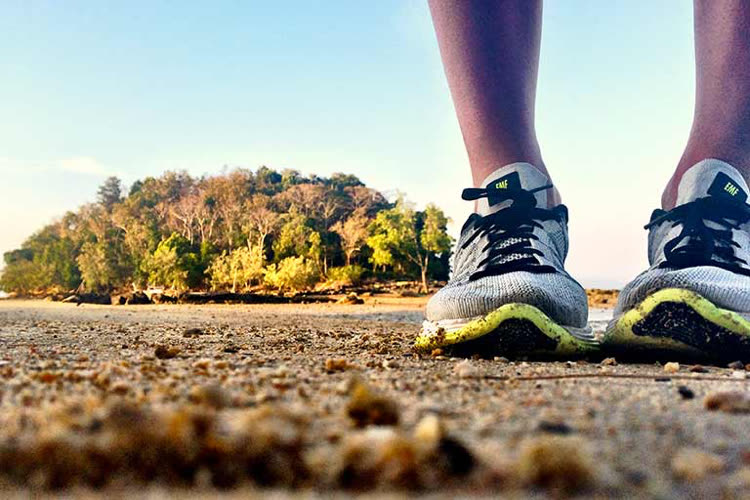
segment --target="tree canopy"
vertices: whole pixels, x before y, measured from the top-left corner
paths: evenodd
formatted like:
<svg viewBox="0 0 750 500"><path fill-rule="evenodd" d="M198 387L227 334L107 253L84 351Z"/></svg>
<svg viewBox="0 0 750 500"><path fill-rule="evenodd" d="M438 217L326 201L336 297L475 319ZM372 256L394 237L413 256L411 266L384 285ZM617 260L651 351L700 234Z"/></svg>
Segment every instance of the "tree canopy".
<svg viewBox="0 0 750 500"><path fill-rule="evenodd" d="M420 279L426 289L428 278L445 279L452 240L446 232L447 217L433 204L420 213L402 199L392 204L379 192L366 186L356 176L338 173L328 177L304 176L295 170L277 171L264 166L254 171L238 168L219 175L196 178L184 172L170 172L136 181L127 190L116 176L106 179L97 192L97 201L67 214L30 236L20 248L4 254L5 266L0 277L0 288L10 292L26 293L63 291L81 288L90 291L107 291L129 287L159 286L176 290L213 289L242 290L258 286L295 290L313 286L318 281L369 278Z"/></svg>

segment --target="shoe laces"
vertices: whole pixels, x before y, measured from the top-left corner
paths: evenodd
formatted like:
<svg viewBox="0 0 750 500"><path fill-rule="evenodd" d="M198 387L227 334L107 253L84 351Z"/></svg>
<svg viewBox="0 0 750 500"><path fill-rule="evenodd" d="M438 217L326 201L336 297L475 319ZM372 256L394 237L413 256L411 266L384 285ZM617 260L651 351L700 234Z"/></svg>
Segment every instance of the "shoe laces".
<svg viewBox="0 0 750 500"><path fill-rule="evenodd" d="M672 227L683 226L680 234L666 243L664 249L665 261L658 266L664 268L681 269L698 266L714 266L737 273L750 276L750 269L746 268L748 262L736 255L735 249L741 247L733 238L733 230L737 230L750 220L750 206L744 203L712 197L703 197L677 207L654 218L644 228L649 229L665 222L671 222Z"/></svg>
<svg viewBox="0 0 750 500"><path fill-rule="evenodd" d="M466 188L461 195L464 200L471 201L486 197L491 198L492 204L511 202L505 207L485 216L477 216L474 220L474 232L460 245L463 250L481 236L486 236L487 242L481 250L484 255L483 259L478 263L476 271L470 275L469 280L475 280L485 276L503 274L515 271L526 271L536 273L557 272L553 266L542 264L538 257L543 255L542 251L533 247L531 241L540 239L534 233L535 228L543 228L542 221L557 219L559 215L554 210L538 208L534 193L553 188L551 184L529 190L515 189L500 192L493 190L491 194L487 188ZM497 244L509 240L514 242L505 245Z"/></svg>

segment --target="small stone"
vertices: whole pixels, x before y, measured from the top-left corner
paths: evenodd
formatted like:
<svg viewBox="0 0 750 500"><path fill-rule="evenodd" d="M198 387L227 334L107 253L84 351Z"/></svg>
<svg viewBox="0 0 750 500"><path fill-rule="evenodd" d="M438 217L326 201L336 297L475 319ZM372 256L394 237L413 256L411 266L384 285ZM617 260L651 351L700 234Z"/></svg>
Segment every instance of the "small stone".
<svg viewBox="0 0 750 500"><path fill-rule="evenodd" d="M118 381L110 386L110 392L120 395L124 395L131 391L131 385L124 381Z"/></svg>
<svg viewBox="0 0 750 500"><path fill-rule="evenodd" d="M346 371L353 367L346 359L340 358L337 359L329 358L326 359L324 367L326 372L330 373Z"/></svg>
<svg viewBox="0 0 750 500"><path fill-rule="evenodd" d="M680 369L680 364L677 362L667 362L664 366L663 370L667 373L677 373Z"/></svg>
<svg viewBox="0 0 750 500"><path fill-rule="evenodd" d="M478 371L474 365L468 360L463 360L455 365L454 370L455 375L459 378L465 379L472 378L476 378L478 375Z"/></svg>
<svg viewBox="0 0 750 500"><path fill-rule="evenodd" d="M697 364L696 365L692 365L689 369L690 372L695 373L707 373L710 371L705 367L701 365Z"/></svg>
<svg viewBox="0 0 750 500"><path fill-rule="evenodd" d="M678 387L678 392L682 397L684 399L693 399L695 396L694 392L689 388L686 386L682 385Z"/></svg>
<svg viewBox="0 0 750 500"><path fill-rule="evenodd" d="M588 451L587 443L576 437L546 435L526 440L521 445L520 457L517 466L519 475L524 483L552 489L558 489L568 492L578 491L590 485L594 480L594 463Z"/></svg>
<svg viewBox="0 0 750 500"><path fill-rule="evenodd" d="M434 358L434 357L438 357L443 355L444 351L443 350L439 348L436 348L431 351L430 356Z"/></svg>
<svg viewBox="0 0 750 500"><path fill-rule="evenodd" d="M729 413L743 414L750 413L750 393L739 391L719 391L710 394L705 398L704 403L705 408L712 411L721 411Z"/></svg>
<svg viewBox="0 0 750 500"><path fill-rule="evenodd" d="M538 429L542 432L553 434L567 435L573 432L573 429L566 423L562 421L550 420L543 420L538 424Z"/></svg>
<svg viewBox="0 0 750 500"><path fill-rule="evenodd" d="M191 402L219 409L227 406L229 400L223 389L218 384L211 384L213 385L199 386L194 386L190 391L189 398Z"/></svg>
<svg viewBox="0 0 750 500"><path fill-rule="evenodd" d="M350 393L350 398L346 407L346 412L348 416L354 423L358 427L365 427L369 425L383 425L390 426L398 424L399 420L399 413L396 404L391 400L383 396L373 393L370 388L360 381L353 381Z"/></svg>
<svg viewBox="0 0 750 500"><path fill-rule="evenodd" d="M694 448L683 448L676 453L671 462L672 473L676 478L688 481L695 481L700 480L713 473L718 473L723 471L725 467L725 462L720 456Z"/></svg>
<svg viewBox="0 0 750 500"><path fill-rule="evenodd" d="M189 328L183 331L183 337L189 337L187 338L200 336L205 334L204 330L203 330L199 328Z"/></svg>
<svg viewBox="0 0 750 500"><path fill-rule="evenodd" d="M603 359L600 364L604 366L616 366L617 362L615 358L613 357Z"/></svg>
<svg viewBox="0 0 750 500"><path fill-rule="evenodd" d="M382 363L382 367L387 370L391 370L397 368L399 366L397 362L392 360L384 360Z"/></svg>
<svg viewBox="0 0 750 500"><path fill-rule="evenodd" d="M744 370L745 366L743 362L738 360L732 362L727 365L728 368L734 370Z"/></svg>
<svg viewBox="0 0 750 500"><path fill-rule="evenodd" d="M159 359L171 359L175 357L179 354L180 350L178 347L172 346L158 345L154 351L154 355Z"/></svg>
<svg viewBox="0 0 750 500"><path fill-rule="evenodd" d="M337 304L341 304L358 305L364 304L364 300L358 297L356 293L352 292L336 301Z"/></svg>

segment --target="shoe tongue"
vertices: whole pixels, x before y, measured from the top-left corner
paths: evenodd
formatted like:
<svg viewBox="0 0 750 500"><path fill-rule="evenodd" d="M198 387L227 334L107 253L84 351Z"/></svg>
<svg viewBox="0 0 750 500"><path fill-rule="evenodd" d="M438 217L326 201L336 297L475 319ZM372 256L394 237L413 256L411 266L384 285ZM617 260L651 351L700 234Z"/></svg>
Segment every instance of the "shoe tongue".
<svg viewBox="0 0 750 500"><path fill-rule="evenodd" d="M679 185L676 204L677 206L693 201L698 198L710 196L735 200L742 203L746 203L749 190L746 181L734 167L723 161L716 159L708 159L700 161L684 173Z"/></svg>
<svg viewBox="0 0 750 500"><path fill-rule="evenodd" d="M514 190L529 190L549 184L549 179L539 169L528 163L518 162L501 167L489 175L482 182L480 186L488 190L488 197L478 199L477 204L477 214L484 216L488 215L508 206L511 202L503 198L502 193ZM547 208L547 190L542 190L535 193L538 207Z"/></svg>

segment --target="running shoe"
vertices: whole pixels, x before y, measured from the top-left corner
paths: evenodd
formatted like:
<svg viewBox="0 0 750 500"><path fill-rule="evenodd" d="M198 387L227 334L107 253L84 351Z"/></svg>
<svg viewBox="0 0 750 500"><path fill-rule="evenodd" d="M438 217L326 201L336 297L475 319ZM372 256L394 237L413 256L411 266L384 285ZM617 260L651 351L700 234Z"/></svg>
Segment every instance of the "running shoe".
<svg viewBox="0 0 750 500"><path fill-rule="evenodd" d="M464 225L454 254L451 279L427 304L425 321L416 342L416 348L428 352L438 347L448 354L461 355L568 355L587 352L596 346L592 331L587 325L588 306L586 292L563 268L568 249L568 210L563 204L548 209L548 194L552 187L546 175L529 163L515 163L497 170L481 184L485 187L464 189L463 200L477 201L477 213L472 214Z"/></svg>
<svg viewBox="0 0 750 500"><path fill-rule="evenodd" d="M668 351L724 360L750 359L750 219L750 207L747 203L748 186L738 171L728 163L715 159L707 159L698 163L685 173L679 184L676 207L669 211L655 210L649 223L648 253L650 268L638 276L621 291L615 313L604 339L609 348L630 351Z"/></svg>

